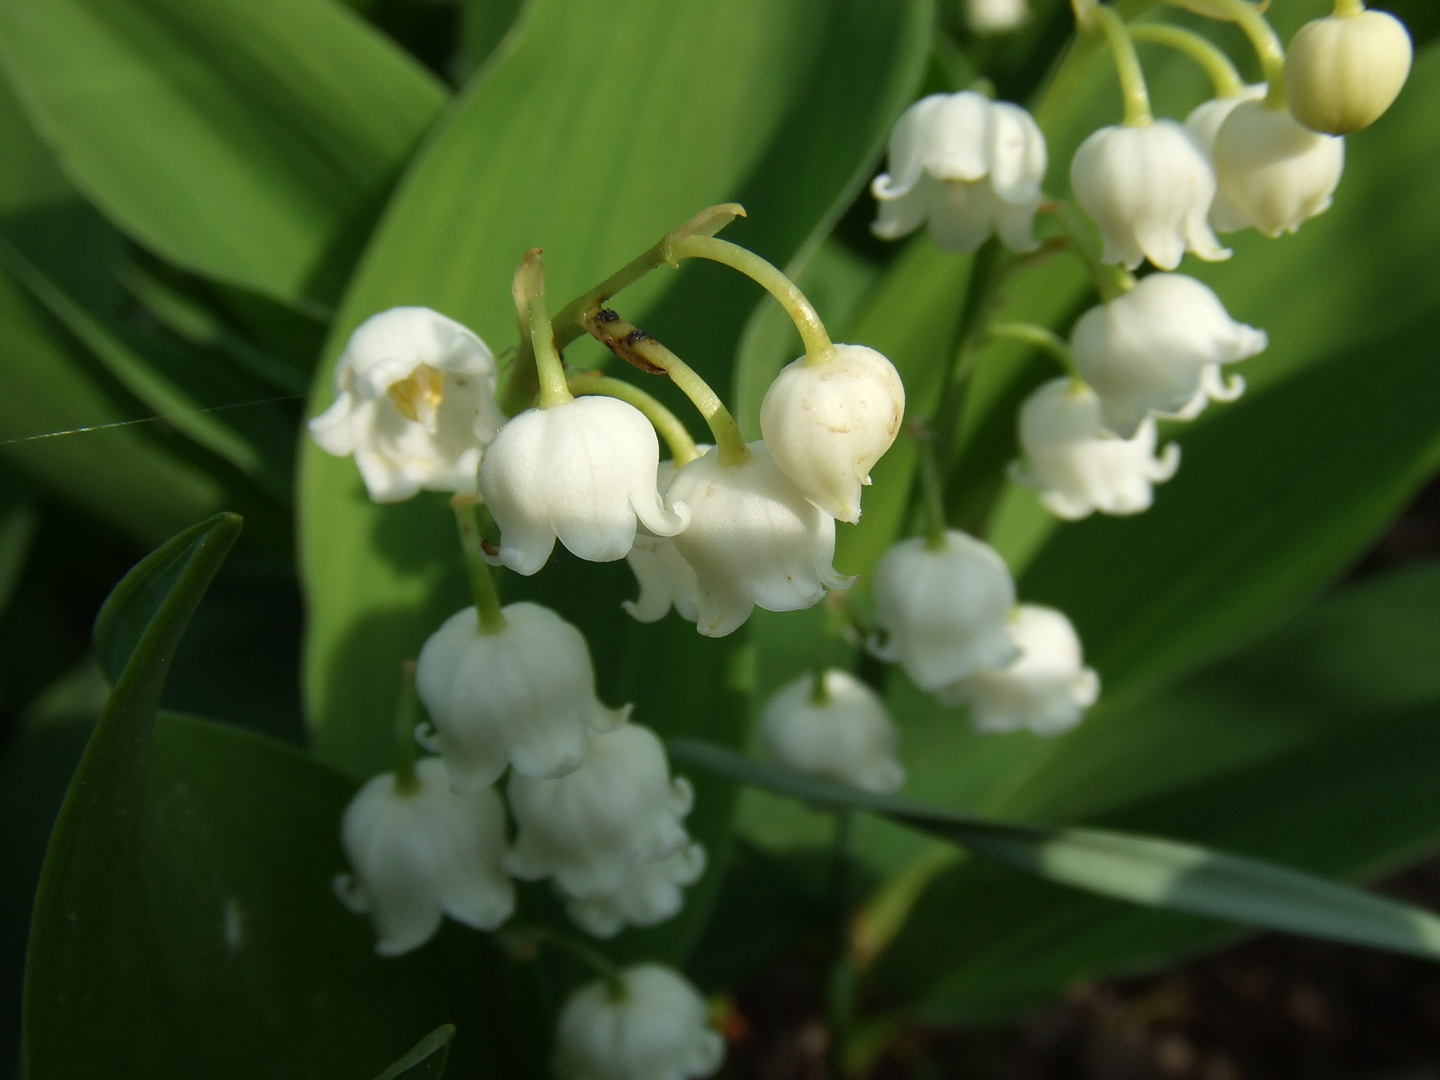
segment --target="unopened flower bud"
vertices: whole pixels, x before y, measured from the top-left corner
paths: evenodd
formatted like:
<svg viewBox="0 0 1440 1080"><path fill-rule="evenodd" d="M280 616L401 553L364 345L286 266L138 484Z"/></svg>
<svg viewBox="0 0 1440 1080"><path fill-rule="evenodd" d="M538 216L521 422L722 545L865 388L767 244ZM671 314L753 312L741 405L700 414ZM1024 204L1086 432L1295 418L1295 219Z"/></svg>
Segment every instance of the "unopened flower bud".
<svg viewBox="0 0 1440 1080"><path fill-rule="evenodd" d="M611 711L596 697L595 678L586 642L580 631L547 607L520 601L503 608L505 627L494 634L480 632L474 607L453 615L425 642L417 662L416 689L433 722L435 732L421 741L443 757L453 787L462 791L486 786L498 778L509 763L517 773L532 777L559 777L576 769L584 761L590 732L611 730L625 721L630 707Z"/></svg>
<svg viewBox="0 0 1440 1080"><path fill-rule="evenodd" d="M1015 586L1004 560L992 548L961 531L946 530L943 549L933 550L921 536L901 541L886 552L875 569L873 585L877 624L886 635L885 642L871 641L871 651L886 662L898 662L921 690L933 691L962 679L982 667L1002 667L1019 654L1005 630L1015 601Z"/></svg>
<svg viewBox="0 0 1440 1080"><path fill-rule="evenodd" d="M982 35L1008 32L1018 29L1030 18L1029 0L966 0L965 14L967 27L973 33Z"/></svg>
<svg viewBox="0 0 1440 1080"><path fill-rule="evenodd" d="M566 909L571 920L587 932L599 938L612 938L626 926L649 927L666 921L678 914L683 905L683 888L693 884L703 875L707 861L705 850L699 843L691 842L671 855L634 867L619 887L612 891L567 899Z"/></svg>
<svg viewBox="0 0 1440 1080"><path fill-rule="evenodd" d="M1298 122L1315 131L1338 136L1352 133L1369 126L1391 106L1406 81L1414 55L1410 36L1401 21L1384 11L1368 10L1352 15L1334 15L1307 22L1293 37L1284 64L1284 83L1288 106Z"/></svg>
<svg viewBox="0 0 1440 1080"><path fill-rule="evenodd" d="M1237 376L1227 384L1220 373L1220 365L1245 359L1263 350L1269 342L1264 332L1232 320L1215 293L1199 281L1184 275L1155 273L1140 280L1130 291L1083 314L1072 331L1071 346L1077 371L1099 397L1104 425L1124 438L1132 438L1150 413L1182 419L1194 418L1210 400L1232 400L1243 391L1244 382Z"/></svg>
<svg viewBox="0 0 1440 1080"><path fill-rule="evenodd" d="M896 791L904 781L905 771L894 756L898 732L882 700L871 688L845 671L830 669L824 672L818 697L814 674L803 675L779 689L766 704L762 720L762 739L769 757L794 769L833 780L863 790L882 794Z"/></svg>
<svg viewBox="0 0 1440 1080"><path fill-rule="evenodd" d="M689 513L682 504L664 510L656 484L660 449L652 424L634 407L611 397L585 396L555 407L526 410L505 424L480 463L479 489L501 530L499 561L518 573L531 576L547 562L557 539L578 558L599 562L623 559L633 546L638 521L654 536L671 536L685 528Z"/></svg>
<svg viewBox="0 0 1440 1080"><path fill-rule="evenodd" d="M870 188L879 205L879 217L871 228L881 239L894 240L911 232L928 221L931 237L943 251L974 251L995 231L1012 250L1034 250L1033 224L1047 163L1044 137L1031 115L1018 105L994 101L972 90L953 94L932 94L911 105L897 121L889 142L888 172L876 177Z"/></svg>
<svg viewBox="0 0 1440 1080"><path fill-rule="evenodd" d="M1080 520L1097 510L1113 516L1140 513L1153 504L1153 485L1171 479L1179 466L1180 448L1172 442L1156 457L1157 431L1154 419L1145 418L1132 438L1126 440L1105 429L1099 397L1084 382L1063 376L1045 383L1027 398L1019 412L1019 443L1024 458L1011 466L1011 478L1018 483L1038 488L1042 504L1056 516L1069 520Z"/></svg>
<svg viewBox="0 0 1440 1080"><path fill-rule="evenodd" d="M810 608L824 597L826 588L846 588L854 581L834 571L835 519L815 506L778 467L763 441L751 442L747 459L739 465L723 465L715 448L680 468L667 491L666 505L687 504L691 511L690 525L671 542L697 575L697 630L715 638L731 633L748 619L755 605L774 612Z"/></svg>
<svg viewBox="0 0 1440 1080"><path fill-rule="evenodd" d="M1142 126L1104 127L1091 134L1078 148L1071 165L1071 184L1077 202L1098 225L1104 242L1103 261L1121 264L1133 269L1147 258L1159 268L1173 271L1187 250L1210 262L1229 258L1229 250L1222 248L1206 220L1216 189L1215 175L1203 152L1179 123L1163 119Z"/></svg>
<svg viewBox="0 0 1440 1080"><path fill-rule="evenodd" d="M684 848L690 840L681 822L693 805L693 790L686 778L671 779L668 760L659 738L647 728L628 723L612 732L590 736L587 759L579 768L558 779L533 779L516 772L509 779L507 793L517 830L515 845L505 863L509 872L526 881L552 877L557 887L570 896L583 898L620 890L634 868L666 857Z"/></svg>
<svg viewBox="0 0 1440 1080"><path fill-rule="evenodd" d="M655 964L641 964L619 973L619 986L613 989L598 980L579 989L566 1001L559 1018L553 1069L559 1080L686 1080L714 1075L724 1057L724 1039L708 1026L706 1004L695 987L675 970Z"/></svg>
<svg viewBox="0 0 1440 1080"><path fill-rule="evenodd" d="M854 523L860 519L861 486L870 484L869 470L890 447L898 434L904 411L904 385L892 363L879 352L863 346L841 344L818 363L803 357L783 368L768 389L761 406L760 421L764 441L778 467L818 507L838 520Z"/></svg>
<svg viewBox="0 0 1440 1080"><path fill-rule="evenodd" d="M1287 109L1272 109L1261 101L1245 101L1231 111L1219 128L1214 147L1214 165L1220 189L1237 215L1267 237L1296 232L1302 223L1328 209L1344 167L1344 139L1316 133L1299 124Z"/></svg>
<svg viewBox="0 0 1440 1080"><path fill-rule="evenodd" d="M1006 732L1027 728L1041 735L1054 735L1073 727L1098 697L1101 684L1094 670L1083 666L1081 643L1068 618L1056 609L1034 605L1020 605L1015 611L1010 626L1011 636L1020 649L1020 657L1004 668L979 670L967 678L938 691L935 697L947 706L969 705L974 726L981 732Z"/></svg>
<svg viewBox="0 0 1440 1080"><path fill-rule="evenodd" d="M483 447L493 439L504 420L494 399L496 369L493 357L484 342L462 325L425 307L399 307L371 316L355 330L335 366L336 399L329 409L309 422L309 432L319 447L334 456L354 456L370 497L377 502L397 502L424 490L472 492Z"/></svg>
<svg viewBox="0 0 1440 1080"><path fill-rule="evenodd" d="M369 914L377 935L376 952L387 957L405 953L427 942L439 928L443 914L477 930L494 930L514 912L514 887L500 867L506 848L504 810L498 795L488 788L458 794L450 790L443 764L434 758L416 762L416 789L397 787L395 774L385 773L366 782L347 807L342 820L342 844L355 874L336 878L336 893L352 912Z"/></svg>

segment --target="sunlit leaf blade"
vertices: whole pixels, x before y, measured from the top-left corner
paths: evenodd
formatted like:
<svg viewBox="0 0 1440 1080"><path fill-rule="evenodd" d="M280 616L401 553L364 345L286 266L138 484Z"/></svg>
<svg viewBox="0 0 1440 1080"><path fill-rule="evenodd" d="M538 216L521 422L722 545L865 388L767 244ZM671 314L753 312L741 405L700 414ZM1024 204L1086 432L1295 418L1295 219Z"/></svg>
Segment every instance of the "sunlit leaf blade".
<svg viewBox="0 0 1440 1080"><path fill-rule="evenodd" d="M325 0L211 0L205 4L171 0L8 0L0 6L0 62L44 139L56 148L66 172L84 194L133 237L180 265L279 298L333 300L380 200L445 99L444 89L413 60L354 15Z"/></svg>
<svg viewBox="0 0 1440 1080"><path fill-rule="evenodd" d="M1440 957L1440 917L1366 892L1264 862L1173 841L1086 828L1047 828L1006 823L950 812L907 800L864 793L772 763L756 761L721 747L676 740L669 745L674 758L748 784L832 808L867 811L935 835L994 860L1054 882L1121 900L1430 957Z"/></svg>
<svg viewBox="0 0 1440 1080"><path fill-rule="evenodd" d="M139 911L124 899L133 895L142 831L142 807L152 731L167 668L188 621L239 532L241 520L234 515L218 515L177 535L133 569L115 590L96 623L97 650L116 682L70 787L53 832L37 895L26 970L25 1041L30 1075L39 1079L100 1073L110 1055L126 1052L108 1040L75 1040L76 1030L90 1030L98 1010L113 1005L123 1015L147 1007L147 993L159 989ZM137 1046L135 1052L156 1066L153 1075L163 1075L184 1064L176 1049L159 1040Z"/></svg>
<svg viewBox="0 0 1440 1080"><path fill-rule="evenodd" d="M454 1025L445 1024L438 1028L423 1039L409 1052L378 1076L375 1080L438 1080L443 1076L451 1044L455 1035Z"/></svg>

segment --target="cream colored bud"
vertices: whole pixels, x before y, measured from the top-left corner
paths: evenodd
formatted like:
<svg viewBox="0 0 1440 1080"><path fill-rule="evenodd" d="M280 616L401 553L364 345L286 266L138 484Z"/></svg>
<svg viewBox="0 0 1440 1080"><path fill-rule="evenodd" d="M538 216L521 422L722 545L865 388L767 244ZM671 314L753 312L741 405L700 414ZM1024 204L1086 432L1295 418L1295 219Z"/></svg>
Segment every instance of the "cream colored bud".
<svg viewBox="0 0 1440 1080"><path fill-rule="evenodd" d="M1291 111L1300 123L1315 131L1333 135L1346 135L1363 129L1377 120L1393 103L1408 77L1413 57L1411 38L1403 24L1387 12L1371 10L1348 16L1331 16L1310 21L1297 32L1287 53L1284 70L1285 91Z"/></svg>

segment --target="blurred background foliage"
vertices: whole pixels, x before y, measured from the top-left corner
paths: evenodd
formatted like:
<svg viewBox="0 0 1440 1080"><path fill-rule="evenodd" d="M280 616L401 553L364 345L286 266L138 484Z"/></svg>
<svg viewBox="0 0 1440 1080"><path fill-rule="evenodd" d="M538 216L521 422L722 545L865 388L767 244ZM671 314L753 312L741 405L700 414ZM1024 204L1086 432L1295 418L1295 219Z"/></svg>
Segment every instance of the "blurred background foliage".
<svg viewBox="0 0 1440 1080"><path fill-rule="evenodd" d="M278 962L238 980L296 1003L296 1018L265 1048L236 1034L262 1021L202 962L185 992L218 1002L215 1017L179 1009L190 1075L270 1074L281 1057L324 1075L372 1075L442 1021L455 1021L454 1075L535 1069L536 1061L499 1062L463 1019L538 994L454 926L426 953L384 969L369 954L363 924L332 918L330 895L296 888L339 869L334 824L355 780L385 767L397 666L466 595L441 498L381 508L367 502L351 463L328 458L299 436L302 417L330 398L330 367L353 326L381 307L423 302L467 323L500 351L514 340L508 278L525 248L543 246L556 295L580 291L704 204L737 199L751 214L726 234L796 274L836 336L881 348L905 372L912 416L933 410L971 269L921 238L893 247L870 238L868 193L893 118L917 95L991 78L1001 97L1034 104L1072 25L1067 3L1039 0L1021 33L980 41L964 33L956 0L625 0L0 0L0 866L0 1070L18 1059L21 977L35 885L56 811L111 686L93 654L90 624L113 583L162 540L221 509L243 514L246 527L175 647L161 706L225 725L162 717L155 735L153 800L201 831L165 836L143 858L175 893L173 974L215 929L184 903L249 881L256 919L276 911ZM987 346L951 448L950 513L1007 555L1024 598L1069 612L1107 686L1101 705L1066 737L976 736L897 675L887 682L915 798L1056 825L1079 821L1181 838L1351 880L1372 880L1440 847L1440 570L1432 563L1346 580L1439 467L1440 213L1423 180L1440 172L1440 9L1425 0L1394 0L1417 43L1416 70L1391 115L1352 140L1335 208L1285 240L1237 236L1231 263L1192 266L1240 319L1268 329L1272 348L1246 365L1247 396L1178 432L1186 463L1146 516L1059 525L1005 478L1018 403L1049 369L1014 343ZM1239 935L1237 927L1085 896L971 859L875 817L857 829L862 1016L859 1063L907 1020L992 1022L1048 999L1080 979L1155 969ZM716 644L674 625L617 621L629 571L560 559L535 580L507 580L508 598L541 598L587 630L605 695L664 733L746 746L748 720L773 688L814 664L823 612L756 616L747 632ZM700 776L694 831L712 850L712 870L674 924L621 936L616 954L682 960L706 990L728 990L812 941L823 918L829 820L795 803ZM800 348L778 310L718 267L658 272L619 304L733 397L752 437L764 386ZM1042 110L1052 153L1048 192L1064 198L1073 147L1119 112L1113 74L1104 60ZM839 569L864 573L903 529L914 454L903 440L877 469L862 525L841 530ZM1078 268L1057 259L1005 283L1004 312L1064 330L1094 297ZM1207 93L1189 62L1151 48L1143 54L1158 112L1181 116ZM358 1042L343 1002L411 1000ZM1329 6L1318 0L1275 0L1270 14L1284 37ZM221 867L192 863L206 846L235 849ZM315 751L313 758L255 741L240 728ZM606 357L581 341L571 363L598 367ZM1246 67L1240 36L1207 28ZM294 974L333 963L318 985ZM831 661L862 662L833 642Z"/></svg>

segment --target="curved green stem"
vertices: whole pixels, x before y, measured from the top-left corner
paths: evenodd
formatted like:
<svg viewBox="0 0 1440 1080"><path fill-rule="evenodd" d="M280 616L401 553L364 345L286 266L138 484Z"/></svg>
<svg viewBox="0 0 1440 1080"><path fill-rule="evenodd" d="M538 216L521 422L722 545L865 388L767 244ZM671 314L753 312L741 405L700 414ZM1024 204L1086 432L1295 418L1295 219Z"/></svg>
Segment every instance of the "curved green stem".
<svg viewBox="0 0 1440 1080"><path fill-rule="evenodd" d="M1225 12L1243 31L1253 47L1260 62L1268 87L1264 103L1267 108L1278 110L1285 107L1284 84L1284 49L1280 39L1259 8L1248 0L1207 0L1207 2ZM1176 6L1184 6L1177 0L1165 0Z"/></svg>
<svg viewBox="0 0 1440 1080"><path fill-rule="evenodd" d="M1113 55L1124 103L1124 125L1132 127L1142 127L1154 122L1142 69L1124 20L1110 7L1098 4L1091 13L1094 24L1103 32Z"/></svg>
<svg viewBox="0 0 1440 1080"><path fill-rule="evenodd" d="M749 458L749 450L733 416L713 389L688 365L651 335L627 322L612 310L602 309L586 314L584 321L587 331L620 358L647 373L665 373L694 404L710 428L723 465L740 465Z"/></svg>
<svg viewBox="0 0 1440 1080"><path fill-rule="evenodd" d="M995 322L987 328L987 338L1017 341L1034 347L1055 359L1067 374L1079 379L1069 345L1058 335L1046 327L1024 322Z"/></svg>
<svg viewBox="0 0 1440 1080"><path fill-rule="evenodd" d="M944 505L943 488L934 440L929 431L919 424L911 425L910 433L917 446L918 456L918 473L924 511L927 548L933 551L945 550L946 544L947 523Z"/></svg>
<svg viewBox="0 0 1440 1080"><path fill-rule="evenodd" d="M537 372L540 395L539 408L546 409L574 401L566 385L564 367L554 337L544 294L544 271L540 248L526 252L512 282L512 295L523 325L528 327L528 337Z"/></svg>
<svg viewBox="0 0 1440 1080"><path fill-rule="evenodd" d="M577 959L602 978L612 1001L624 1000L626 993L620 970L611 960L598 950L566 933L545 927L529 927L507 931L505 935L521 946L546 945L566 953Z"/></svg>
<svg viewBox="0 0 1440 1080"><path fill-rule="evenodd" d="M1168 24L1146 23L1130 27L1130 35L1133 41L1160 44L1176 50L1188 56L1201 66L1211 80L1216 98L1237 97L1244 91L1244 84L1236 68L1224 51L1206 38L1183 27Z"/></svg>
<svg viewBox="0 0 1440 1080"><path fill-rule="evenodd" d="M395 748L394 788L398 794L412 794L421 789L415 767L415 731L418 713L418 697L415 685L416 662L408 659L402 665L402 683L397 705L394 726Z"/></svg>
<svg viewBox="0 0 1440 1080"><path fill-rule="evenodd" d="M1077 33L1054 69L1033 99L1032 115L1043 131L1053 131L1059 112L1070 103L1081 99L1077 92L1079 83L1105 42L1104 36L1096 32L1089 14L1095 6L1094 0L1084 0L1076 5ZM1134 18L1161 0L1120 0L1115 9L1127 21Z"/></svg>
<svg viewBox="0 0 1440 1080"><path fill-rule="evenodd" d="M451 498L450 504L455 514L460 541L465 559L480 632L484 634L495 634L505 629L506 623L490 568L481 554L482 536L477 517L480 500L474 496L461 493Z"/></svg>
<svg viewBox="0 0 1440 1080"><path fill-rule="evenodd" d="M701 258L721 263L746 275L766 289L781 305L797 327L805 348L808 364L823 363L834 350L829 335L810 302L788 277L766 260L742 247L711 236L689 235L672 241L669 251L672 261L687 258Z"/></svg>
<svg viewBox="0 0 1440 1080"><path fill-rule="evenodd" d="M646 417L665 441L677 468L700 456L693 438L678 417L655 398L632 384L596 373L570 374L568 381L570 391L577 396L608 396L631 404Z"/></svg>
<svg viewBox="0 0 1440 1080"><path fill-rule="evenodd" d="M1334 16L1343 18L1358 16L1366 10L1362 0L1335 0L1333 12Z"/></svg>
<svg viewBox="0 0 1440 1080"><path fill-rule="evenodd" d="M1078 218L1074 206L1067 203L1062 205L1054 216L1064 233L1070 251L1084 263L1097 292L1103 301L1107 302L1116 298L1134 287L1136 280L1132 274L1123 267L1104 263L1090 233Z"/></svg>

